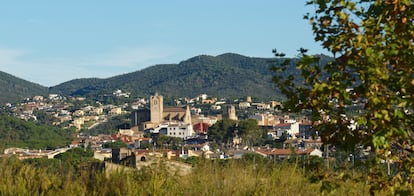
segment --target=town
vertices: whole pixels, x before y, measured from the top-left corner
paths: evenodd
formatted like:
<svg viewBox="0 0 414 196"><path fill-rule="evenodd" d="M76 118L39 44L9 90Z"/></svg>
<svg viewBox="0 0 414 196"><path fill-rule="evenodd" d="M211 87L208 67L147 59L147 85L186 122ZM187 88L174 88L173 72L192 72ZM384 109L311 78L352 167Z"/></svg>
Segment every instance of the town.
<svg viewBox="0 0 414 196"><path fill-rule="evenodd" d="M94 152L94 158L115 163L123 163L131 157L135 156L134 160L143 160L147 157L156 155L168 159L196 157L203 157L209 159L238 159L247 153L256 153L270 160L283 160L293 155L298 156L313 156L322 157L322 143L317 133L312 130L312 122L305 116L290 116L282 113L278 109L281 105L280 101L270 100L256 103L251 96L232 100L225 98L218 98L203 94L193 98L178 98L169 100L169 106L165 102L163 96L157 92L148 98L132 98L130 93L117 90L109 95L105 95L107 101L89 100L82 97L66 97L56 94L51 94L47 97L37 96L30 98L19 104L7 104L4 109L9 111L14 116L29 121L38 121L48 119L49 124L67 129L75 129L75 134L71 144L55 149L37 149L7 148L4 152L4 156L16 155L21 159L45 157L51 158L72 148L91 148ZM123 118L123 126L117 125L117 130L98 130L95 134L90 131L118 117ZM137 166L140 161L134 161L132 165Z"/></svg>

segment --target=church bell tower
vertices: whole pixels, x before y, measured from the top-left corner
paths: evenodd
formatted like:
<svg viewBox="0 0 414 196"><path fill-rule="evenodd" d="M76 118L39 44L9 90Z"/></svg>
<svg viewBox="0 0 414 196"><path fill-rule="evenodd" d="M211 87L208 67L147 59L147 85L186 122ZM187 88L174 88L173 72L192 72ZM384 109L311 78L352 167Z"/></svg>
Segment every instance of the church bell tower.
<svg viewBox="0 0 414 196"><path fill-rule="evenodd" d="M150 122L159 124L158 123L162 122L163 108L163 97L159 95L157 94L159 93L155 93L155 95L150 97Z"/></svg>

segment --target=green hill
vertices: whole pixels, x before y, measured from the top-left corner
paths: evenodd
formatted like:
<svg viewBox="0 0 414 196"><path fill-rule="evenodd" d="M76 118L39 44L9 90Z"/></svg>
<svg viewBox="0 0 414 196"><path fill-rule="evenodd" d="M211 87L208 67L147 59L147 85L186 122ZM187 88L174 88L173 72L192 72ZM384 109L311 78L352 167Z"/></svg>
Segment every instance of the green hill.
<svg viewBox="0 0 414 196"><path fill-rule="evenodd" d="M206 93L212 96L235 98L250 96L263 99L274 98L279 99L282 97L272 82L272 76L275 74L270 70L270 66L281 63L282 59L249 57L231 53L227 53L218 56L200 55L181 62L177 64L164 64L156 65L134 72L103 79L95 78L77 79L66 82L48 89L45 87L15 77L0 71L0 104L19 101L26 97L30 97L36 95L44 95L48 93L56 93L64 95L94 97L106 94L110 94L115 90L120 89L130 92L134 95L141 96L148 96L157 91L164 96L177 97L193 97L203 93ZM293 63L285 72L294 75L299 74ZM321 62L326 62L329 57L322 56ZM300 79L296 83L301 84Z"/></svg>
<svg viewBox="0 0 414 196"><path fill-rule="evenodd" d="M73 131L60 129L54 126L40 125L33 122L30 122L6 115L0 115L0 150L9 147L34 148L38 148L43 149L47 147L51 147L53 148L65 146L71 143L72 135Z"/></svg>
<svg viewBox="0 0 414 196"><path fill-rule="evenodd" d="M181 62L178 64L165 64L152 66L142 70L105 79L79 79L66 82L51 88L51 92L69 95L88 96L94 96L105 93L109 93L116 89L120 89L131 92L137 95L149 95L157 91L166 96L195 96L204 93L214 96L225 97L240 97L248 95L256 97L277 97L276 88L271 82L272 76L270 58L254 58L230 53L217 56L200 55Z"/></svg>
<svg viewBox="0 0 414 196"><path fill-rule="evenodd" d="M13 103L19 102L25 98L30 97L32 97L36 95L45 95L48 93L48 89L38 84L33 83L16 77L1 71L0 72L0 103L1 105L8 102Z"/></svg>

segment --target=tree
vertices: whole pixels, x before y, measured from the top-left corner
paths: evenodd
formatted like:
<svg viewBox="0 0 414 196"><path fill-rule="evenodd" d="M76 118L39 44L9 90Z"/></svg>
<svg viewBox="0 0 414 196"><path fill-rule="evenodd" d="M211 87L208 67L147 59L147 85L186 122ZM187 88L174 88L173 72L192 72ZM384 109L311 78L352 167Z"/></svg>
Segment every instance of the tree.
<svg viewBox="0 0 414 196"><path fill-rule="evenodd" d="M87 159L93 158L94 154L93 150L89 148L73 148L63 153L56 155L55 158L64 161L75 161Z"/></svg>
<svg viewBox="0 0 414 196"><path fill-rule="evenodd" d="M168 147L166 148L171 148L175 150L181 149L180 148L183 144L183 139L179 137L174 137L168 136L164 134L160 134L157 138L156 141L157 146L160 146L161 148Z"/></svg>
<svg viewBox="0 0 414 196"><path fill-rule="evenodd" d="M127 148L128 146L127 144L120 140L117 140L113 142L105 143L103 144L103 148L109 148L113 149L120 148Z"/></svg>
<svg viewBox="0 0 414 196"><path fill-rule="evenodd" d="M264 131L258 126L258 122L254 119L246 119L248 120L243 120L238 123L238 131L246 145L252 146L261 144L263 142L264 138Z"/></svg>
<svg viewBox="0 0 414 196"><path fill-rule="evenodd" d="M234 137L234 133L236 126L237 121L232 120L228 119L225 119L221 120L216 123L208 129L208 136L209 140L214 142L219 145L221 144L228 143L230 139L232 139Z"/></svg>
<svg viewBox="0 0 414 196"><path fill-rule="evenodd" d="M308 55L305 49L300 50L300 59L296 64L301 73L305 85L297 86L293 75L283 76L283 72L291 63L287 61L279 66L273 68L277 73L273 80L281 91L288 98L283 107L289 111L296 112L307 110L312 112L312 119L317 123L315 127L319 132L324 142L334 144L352 152L357 146L362 146L373 151L377 158L377 163L382 160L394 162L398 166L398 170L387 178L378 178L377 171L372 170L370 174L372 191L381 187L390 188L396 194L413 194L414 159L413 155L414 143L413 121L414 89L414 6L412 0L313 0L306 4L315 6L315 13L308 14L304 17L310 21L316 40L333 55L333 60L325 64L320 64L318 56ZM280 58L284 56L279 53L274 49L275 55Z"/></svg>

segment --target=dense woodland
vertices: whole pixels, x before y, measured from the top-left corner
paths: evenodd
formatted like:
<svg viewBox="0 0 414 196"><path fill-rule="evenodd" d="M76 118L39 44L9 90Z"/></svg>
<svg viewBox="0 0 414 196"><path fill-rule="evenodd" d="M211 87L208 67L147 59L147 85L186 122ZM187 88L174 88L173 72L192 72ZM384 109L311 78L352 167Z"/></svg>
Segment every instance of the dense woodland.
<svg viewBox="0 0 414 196"><path fill-rule="evenodd" d="M161 93L165 96L197 96L198 94L205 93L215 96L227 97L252 95L261 96L275 96L275 87L271 84L270 59L258 58L252 58L234 54L224 54L215 57L204 55L194 57L176 64L171 64L155 65L139 71L102 80L100 79L83 79L70 81L51 88L52 92L74 95L95 95L109 93L116 89L123 89L139 95L149 95L157 91Z"/></svg>
<svg viewBox="0 0 414 196"><path fill-rule="evenodd" d="M216 56L200 55L181 62L178 64L171 64L155 65L139 71L106 79L81 79L73 80L51 88L51 92L60 93L67 95L90 96L96 96L100 94L110 93L115 89L121 89L132 92L134 95L147 96L157 91L161 93L165 96L178 97L192 97L204 93L212 96L221 97L243 97L248 95L264 99L281 97L277 90L272 82L272 78L273 74L270 70L273 65L280 64L283 60L279 59L246 57L238 54L227 53L222 55ZM297 74L295 66L292 65L287 72ZM321 62L328 58L329 57L322 57Z"/></svg>
<svg viewBox="0 0 414 196"><path fill-rule="evenodd" d="M74 130L70 129L61 129L54 126L44 125L40 125L30 121L29 122L6 115L0 115L0 150L10 147L17 147L33 149L37 149L54 148L66 146L72 141Z"/></svg>
<svg viewBox="0 0 414 196"><path fill-rule="evenodd" d="M214 56L202 55L194 57L176 64L164 64L156 65L134 72L105 79L94 78L76 79L49 88L23 80L0 71L0 92L2 95L0 98L0 104L18 102L27 97L31 97L35 95L45 95L49 93L56 93L68 96L82 96L99 99L103 99L107 95L118 89L131 92L133 96L148 96L157 91L165 96L176 97L193 97L205 93L212 96L220 97L235 98L248 96L254 96L261 100L272 99L278 99L283 97L272 82L272 78L274 74L271 70L272 66L280 64L285 60L283 59L249 57L231 53L221 54L223 55ZM295 59L285 73L297 75L299 73L294 65ZM322 56L320 64L324 64L330 58L326 56ZM295 83L302 84L299 80Z"/></svg>
<svg viewBox="0 0 414 196"><path fill-rule="evenodd" d="M28 97L32 97L35 95L45 95L49 92L47 88L42 86L16 77L1 71L0 72L0 103L1 105L8 102L11 103L19 102L25 98Z"/></svg>

